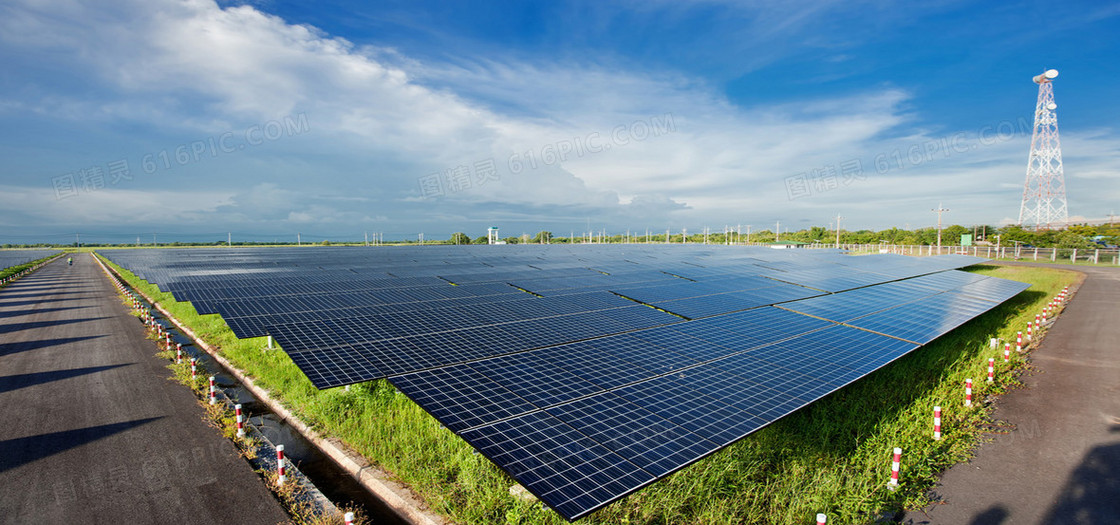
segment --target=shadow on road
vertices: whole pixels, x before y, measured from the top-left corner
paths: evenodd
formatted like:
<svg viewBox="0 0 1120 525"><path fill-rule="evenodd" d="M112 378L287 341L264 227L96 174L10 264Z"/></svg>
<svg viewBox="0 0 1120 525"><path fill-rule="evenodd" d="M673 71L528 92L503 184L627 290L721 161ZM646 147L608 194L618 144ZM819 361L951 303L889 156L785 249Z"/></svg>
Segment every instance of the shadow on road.
<svg viewBox="0 0 1120 525"><path fill-rule="evenodd" d="M27 298L42 297L42 293L0 293L0 298L6 299L15 298ZM63 295L85 294L89 293L87 290L76 290L72 291L62 291L50 292L50 296ZM4 304L0 304L0 306L4 306Z"/></svg>
<svg viewBox="0 0 1120 525"><path fill-rule="evenodd" d="M63 307L29 310L19 310L7 312L0 312L0 318L13 317L24 315L54 312L91 307L87 305L88 306L81 306Z"/></svg>
<svg viewBox="0 0 1120 525"><path fill-rule="evenodd" d="M59 287L61 285L74 285L83 284L83 281L79 279L71 279L69 280L52 280L31 282L25 280L20 282L18 290L22 292L32 290L41 290ZM88 281L86 284L88 287Z"/></svg>
<svg viewBox="0 0 1120 525"><path fill-rule="evenodd" d="M11 391L31 386L65 379L131 365L136 363L121 364L79 368L3 376L0 376L0 393Z"/></svg>
<svg viewBox="0 0 1120 525"><path fill-rule="evenodd" d="M59 345L84 341L105 337L105 335L95 335L89 336L64 338L44 339L13 343L8 343L0 344L0 356L2 356Z"/></svg>
<svg viewBox="0 0 1120 525"><path fill-rule="evenodd" d="M1070 475L1060 494L1059 500L1047 513L1045 517L1040 523L1045 525L1115 523L1120 513L1120 466L1120 443L1095 447L1088 452L1082 462Z"/></svg>
<svg viewBox="0 0 1120 525"><path fill-rule="evenodd" d="M45 303L58 302L81 300L88 299L88 297L64 297L66 298L48 299L43 299L20 301L0 301L0 308L22 306L32 305ZM8 298L13 296L0 296L4 298Z"/></svg>
<svg viewBox="0 0 1120 525"><path fill-rule="evenodd" d="M130 421L37 435L0 441L0 450L5 451L0 456L0 472L15 468L64 451L90 443L115 434L132 429L162 418L161 416Z"/></svg>
<svg viewBox="0 0 1120 525"><path fill-rule="evenodd" d="M1008 511L1003 505L995 505L977 514L970 520L969 525L1001 525L1008 519L1009 515Z"/></svg>
<svg viewBox="0 0 1120 525"><path fill-rule="evenodd" d="M31 329L57 326L61 325L78 323L83 322L96 321L106 319L110 319L110 317L97 317L95 318L62 319L49 321L39 321L23 323L13 323L4 325L0 325L0 334L4 334Z"/></svg>

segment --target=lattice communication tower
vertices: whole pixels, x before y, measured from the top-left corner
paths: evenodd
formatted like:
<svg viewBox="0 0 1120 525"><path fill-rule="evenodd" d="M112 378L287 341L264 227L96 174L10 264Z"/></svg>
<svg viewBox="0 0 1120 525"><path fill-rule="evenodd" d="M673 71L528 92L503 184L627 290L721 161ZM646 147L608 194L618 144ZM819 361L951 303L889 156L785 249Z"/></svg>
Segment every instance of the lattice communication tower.
<svg viewBox="0 0 1120 525"><path fill-rule="evenodd" d="M1032 140L1018 224L1022 226L1032 226L1039 230L1065 226L1068 221L1068 212L1061 152L1052 82L1058 75L1058 70L1050 69L1032 79L1040 86L1034 118Z"/></svg>

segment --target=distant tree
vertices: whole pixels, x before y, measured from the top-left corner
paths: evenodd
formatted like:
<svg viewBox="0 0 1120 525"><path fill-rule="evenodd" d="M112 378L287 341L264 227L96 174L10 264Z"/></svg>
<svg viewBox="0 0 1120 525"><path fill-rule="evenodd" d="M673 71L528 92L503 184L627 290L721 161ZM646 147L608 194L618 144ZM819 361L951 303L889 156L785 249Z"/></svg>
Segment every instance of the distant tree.
<svg viewBox="0 0 1120 525"><path fill-rule="evenodd" d="M476 237L473 241L473 244L488 244L488 237L486 236L478 236L480 237Z"/></svg>
<svg viewBox="0 0 1120 525"><path fill-rule="evenodd" d="M1058 248L1072 248L1083 249L1096 248L1097 246L1085 237L1073 231L1066 230L1057 234L1056 243Z"/></svg>
<svg viewBox="0 0 1120 525"><path fill-rule="evenodd" d="M816 226L812 226L807 233L806 241L822 241L829 237L828 232L824 227Z"/></svg>
<svg viewBox="0 0 1120 525"><path fill-rule="evenodd" d="M471 240L467 234L461 232L457 232L452 235L449 241L449 244L460 245L466 245L471 244Z"/></svg>
<svg viewBox="0 0 1120 525"><path fill-rule="evenodd" d="M549 244L552 240L552 232L548 231L542 231L537 233L531 242L538 244Z"/></svg>
<svg viewBox="0 0 1120 525"><path fill-rule="evenodd" d="M329 240L324 240L319 244L322 246L330 246L331 244Z"/></svg>
<svg viewBox="0 0 1120 525"><path fill-rule="evenodd" d="M952 225L942 230L942 245L959 245L961 240L961 235L967 234L971 234L971 230L959 225Z"/></svg>
<svg viewBox="0 0 1120 525"><path fill-rule="evenodd" d="M519 242L519 238L517 237L507 237L503 239L507 244L518 244Z"/></svg>

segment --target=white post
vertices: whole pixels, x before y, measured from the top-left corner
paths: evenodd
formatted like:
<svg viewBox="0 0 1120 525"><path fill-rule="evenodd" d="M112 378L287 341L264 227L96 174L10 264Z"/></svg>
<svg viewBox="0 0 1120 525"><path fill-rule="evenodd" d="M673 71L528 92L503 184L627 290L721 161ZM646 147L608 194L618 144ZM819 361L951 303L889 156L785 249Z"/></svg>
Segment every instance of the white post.
<svg viewBox="0 0 1120 525"><path fill-rule="evenodd" d="M278 479L277 481L278 485L282 485L287 481L284 454L284 445L276 445L277 460L278 464Z"/></svg>

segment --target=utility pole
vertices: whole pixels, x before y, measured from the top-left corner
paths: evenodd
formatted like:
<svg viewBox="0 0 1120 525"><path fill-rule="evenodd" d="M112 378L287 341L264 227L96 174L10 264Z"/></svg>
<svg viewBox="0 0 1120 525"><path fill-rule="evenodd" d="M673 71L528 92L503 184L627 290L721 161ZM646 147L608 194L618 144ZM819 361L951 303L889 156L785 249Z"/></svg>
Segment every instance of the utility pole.
<svg viewBox="0 0 1120 525"><path fill-rule="evenodd" d="M76 233L76 246L79 250L80 248L80 233Z"/></svg>
<svg viewBox="0 0 1120 525"><path fill-rule="evenodd" d="M228 247L232 248L232 234L231 232L227 232L227 243Z"/></svg>
<svg viewBox="0 0 1120 525"><path fill-rule="evenodd" d="M749 246L750 242L750 238L751 230L752 225L747 225L747 237L746 242Z"/></svg>
<svg viewBox="0 0 1120 525"><path fill-rule="evenodd" d="M951 210L943 208L939 202L938 208L930 210L938 214L937 231L937 239L938 255L942 254L941 253L942 240L941 236L942 230L942 213L950 211Z"/></svg>
<svg viewBox="0 0 1120 525"><path fill-rule="evenodd" d="M301 246L301 235L298 231L297 234L297 246Z"/></svg>
<svg viewBox="0 0 1120 525"><path fill-rule="evenodd" d="M836 248L839 249L840 247L840 233L841 229L840 226L840 222L843 218L839 213L836 217Z"/></svg>
<svg viewBox="0 0 1120 525"><path fill-rule="evenodd" d="M776 221L775 238L775 242L779 242L780 238L780 221Z"/></svg>

